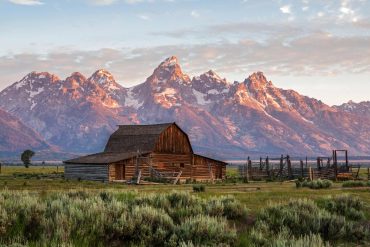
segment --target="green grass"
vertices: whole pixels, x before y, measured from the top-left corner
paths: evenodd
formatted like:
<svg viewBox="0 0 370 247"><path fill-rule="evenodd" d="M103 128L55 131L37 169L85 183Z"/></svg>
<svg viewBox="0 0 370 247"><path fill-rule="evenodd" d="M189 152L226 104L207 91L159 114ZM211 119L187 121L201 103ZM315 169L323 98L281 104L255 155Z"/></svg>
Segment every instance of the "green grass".
<svg viewBox="0 0 370 247"><path fill-rule="evenodd" d="M254 213L265 206L270 202L285 202L290 199L296 199L303 198L316 199L331 195L340 195L344 193L360 197L368 205L370 205L370 194L368 188L343 188L341 182L333 183L332 187L327 189L322 189L318 191L307 188L301 188L297 189L294 182L262 182L241 183L211 184L207 184L205 188L205 192L198 194L202 197L206 197L228 195L232 195L246 205ZM32 167L28 168L20 167L11 167L7 166L2 168L2 174L0 174L0 189L5 187L10 190L24 190L40 192L67 190L72 189L118 191L129 191L133 190L141 192L162 192L174 190L193 192L193 188L191 184L172 185L152 185L148 186L140 185L128 185L120 183L106 183L87 181L70 181L59 178L44 178L38 179L36 178L14 177L14 173L52 174L56 172L56 167ZM226 172L229 173L235 173L235 169ZM64 169L59 167L59 172ZM369 214L370 216L370 208L368 208Z"/></svg>
<svg viewBox="0 0 370 247"><path fill-rule="evenodd" d="M366 187L355 188L347 187L343 187L343 182L334 182L331 187L318 190L313 190L309 188L296 188L295 182L262 182L264 181L245 183L231 183L205 184L205 192L199 193L193 193L193 184L169 185L171 184L157 185L128 185L121 183L107 183L87 181L69 181L62 178L63 172L63 167L58 167L58 174L56 167L29 167L31 168L3 166L0 176L0 190L5 189L11 191L28 191L33 193L37 193L43 196L56 192L75 190L82 190L91 193L109 192L116 193L122 193L133 191L140 194L147 194L151 193L160 194L174 190L188 192L202 198L209 199L213 197L217 197L230 195L242 203L241 204L250 210L249 212L252 218L269 205L279 203L286 203L292 200L305 199L321 200L330 196L337 196L345 194L360 198L364 205L364 216L366 220L370 220L370 188ZM237 225L239 232L240 246L248 246L241 243L248 241L244 231L246 226L241 225ZM226 174L235 176L237 172L236 169L228 169Z"/></svg>

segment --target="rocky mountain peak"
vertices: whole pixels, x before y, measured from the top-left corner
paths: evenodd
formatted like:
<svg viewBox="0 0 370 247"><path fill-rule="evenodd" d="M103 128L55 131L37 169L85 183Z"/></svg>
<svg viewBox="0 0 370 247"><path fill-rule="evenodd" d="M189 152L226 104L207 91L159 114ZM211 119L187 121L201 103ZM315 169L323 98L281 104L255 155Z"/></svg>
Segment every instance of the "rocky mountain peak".
<svg viewBox="0 0 370 247"><path fill-rule="evenodd" d="M173 56L171 56L163 61L154 71L152 76L148 78L150 81L159 83L163 82L174 81L179 81L183 82L188 83L190 82L190 78L185 74L183 73L178 61L177 57Z"/></svg>
<svg viewBox="0 0 370 247"><path fill-rule="evenodd" d="M178 65L178 58L176 56L172 56L167 58L158 66L161 67L172 67Z"/></svg>
<svg viewBox="0 0 370 247"><path fill-rule="evenodd" d="M86 77L80 73L78 72L74 72L70 75L72 76L67 77L66 80L67 81L75 81L81 83L85 82L86 81Z"/></svg>
<svg viewBox="0 0 370 247"><path fill-rule="evenodd" d="M263 72L256 72L252 74L243 82L249 87L247 88L251 91L258 91L263 90L267 87L269 86L273 86L272 82L267 80Z"/></svg>
<svg viewBox="0 0 370 247"><path fill-rule="evenodd" d="M211 80L215 82L225 82L225 79L222 79L215 71L211 70L210 70L206 72L201 75L200 76L201 79L207 79Z"/></svg>
<svg viewBox="0 0 370 247"><path fill-rule="evenodd" d="M53 74L46 72L39 72L33 71L24 77L23 79L43 80L44 79L45 81L45 79L52 82L59 81L60 79L59 77Z"/></svg>
<svg viewBox="0 0 370 247"><path fill-rule="evenodd" d="M114 80L113 75L108 71L104 69L100 69L93 73L93 75L89 78L104 78L112 80Z"/></svg>
<svg viewBox="0 0 370 247"><path fill-rule="evenodd" d="M122 88L115 80L112 74L108 71L103 69L100 69L96 71L88 80L99 85L105 89L109 91L112 91L117 90Z"/></svg>

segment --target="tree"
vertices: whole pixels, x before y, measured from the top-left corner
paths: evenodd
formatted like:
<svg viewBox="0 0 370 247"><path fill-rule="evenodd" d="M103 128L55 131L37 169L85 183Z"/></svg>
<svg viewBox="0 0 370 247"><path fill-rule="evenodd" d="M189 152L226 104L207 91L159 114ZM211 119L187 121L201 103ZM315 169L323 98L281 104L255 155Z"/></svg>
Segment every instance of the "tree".
<svg viewBox="0 0 370 247"><path fill-rule="evenodd" d="M26 150L22 153L21 158L21 159L24 164L26 168L29 168L29 166L31 163L31 159L34 155L35 153L31 150Z"/></svg>

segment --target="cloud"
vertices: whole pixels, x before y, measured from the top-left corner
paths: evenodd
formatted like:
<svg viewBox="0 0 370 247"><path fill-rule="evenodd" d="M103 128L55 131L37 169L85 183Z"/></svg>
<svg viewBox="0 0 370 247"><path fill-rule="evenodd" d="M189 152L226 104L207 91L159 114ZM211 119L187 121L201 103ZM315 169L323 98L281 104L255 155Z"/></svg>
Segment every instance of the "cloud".
<svg viewBox="0 0 370 247"><path fill-rule="evenodd" d="M45 4L41 1L37 0L10 0L8 1L14 4L23 5L33 6L36 5L41 5Z"/></svg>
<svg viewBox="0 0 370 247"><path fill-rule="evenodd" d="M190 14L192 17L196 18L200 17L200 15L196 10L192 10Z"/></svg>
<svg viewBox="0 0 370 247"><path fill-rule="evenodd" d="M90 3L94 5L100 5L104 6L106 5L110 5L118 1L116 0L89 0Z"/></svg>
<svg viewBox="0 0 370 247"><path fill-rule="evenodd" d="M285 14L291 14L291 6L290 5L286 5L281 7L280 6L280 11Z"/></svg>
<svg viewBox="0 0 370 247"><path fill-rule="evenodd" d="M106 49L92 51L71 51L67 52L51 51L47 55L24 53L0 57L1 89L18 80L31 71L48 71L56 74L63 78L69 75L74 71L79 71L88 76L98 69L103 68L109 69L120 83L125 86L131 86L144 81L152 72L155 67L165 58L172 55L178 55L184 71L194 76L210 69L216 70L222 76L234 80L243 80L250 73L256 71L264 71L267 75L290 76L328 76L344 74L365 74L370 72L370 37L337 37L324 32L319 32L304 36L289 41L282 38L269 39L267 44L248 39L237 42L222 42L214 44L180 45L172 45L141 48Z"/></svg>
<svg viewBox="0 0 370 247"><path fill-rule="evenodd" d="M132 4L145 3L151 3L157 1L155 0L85 0L89 3L95 5L106 6L118 3ZM160 1L167 2L173 2L176 0L162 0Z"/></svg>
<svg viewBox="0 0 370 247"><path fill-rule="evenodd" d="M136 16L141 19L146 21L150 20L150 17L147 15L143 14L140 14Z"/></svg>

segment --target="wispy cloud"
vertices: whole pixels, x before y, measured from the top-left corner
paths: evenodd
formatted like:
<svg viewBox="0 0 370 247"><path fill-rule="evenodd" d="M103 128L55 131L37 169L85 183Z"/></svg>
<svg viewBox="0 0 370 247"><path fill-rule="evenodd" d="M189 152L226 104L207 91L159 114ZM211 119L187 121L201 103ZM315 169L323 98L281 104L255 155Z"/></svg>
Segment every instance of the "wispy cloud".
<svg viewBox="0 0 370 247"><path fill-rule="evenodd" d="M65 77L74 71L80 71L88 76L99 68L108 68L124 86L130 86L144 81L152 72L162 59L172 55L177 55L184 66L184 71L192 75L196 75L210 69L214 69L227 78L241 80L252 72L261 70L269 75L292 76L328 76L352 73L370 73L370 37L338 37L325 33L313 33L290 41L279 39L272 39L266 44L247 39L242 40L236 43L226 42L215 44L183 45L172 45L130 49L104 49L93 51L50 52L47 56L25 53L0 57L0 70L2 77L3 87L21 78L31 71L49 71ZM288 45L283 44L288 41Z"/></svg>
<svg viewBox="0 0 370 247"><path fill-rule="evenodd" d="M137 16L137 17L145 21L151 20L150 19L150 17L148 15L144 14L140 14L138 15Z"/></svg>
<svg viewBox="0 0 370 247"><path fill-rule="evenodd" d="M201 16L200 15L198 11L194 10L192 10L190 14L193 18L197 18Z"/></svg>
<svg viewBox="0 0 370 247"><path fill-rule="evenodd" d="M94 5L102 5L100 6L110 5L118 1L116 0L89 0L89 4L90 3Z"/></svg>
<svg viewBox="0 0 370 247"><path fill-rule="evenodd" d="M85 0L89 3L94 5L98 5L105 6L114 4L119 3L132 4L145 3L149 3L156 2L156 0ZM167 2L173 2L176 0L162 0L160 1Z"/></svg>
<svg viewBox="0 0 370 247"><path fill-rule="evenodd" d="M291 6L289 5L285 5L281 7L280 6L280 11L285 14L291 14Z"/></svg>
<svg viewBox="0 0 370 247"><path fill-rule="evenodd" d="M37 0L10 0L8 1L14 4L23 5L33 6L36 5L41 5L45 4L41 1Z"/></svg>

